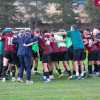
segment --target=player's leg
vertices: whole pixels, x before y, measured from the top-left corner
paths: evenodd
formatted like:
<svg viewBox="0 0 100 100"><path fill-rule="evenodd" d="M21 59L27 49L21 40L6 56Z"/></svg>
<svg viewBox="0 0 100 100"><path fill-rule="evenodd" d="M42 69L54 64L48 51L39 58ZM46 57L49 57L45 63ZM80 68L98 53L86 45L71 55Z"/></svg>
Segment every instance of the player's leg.
<svg viewBox="0 0 100 100"><path fill-rule="evenodd" d="M65 70L68 74L68 76L71 76L71 73L70 68L68 62L69 61L63 61L63 66L67 66L63 68L67 68Z"/></svg>
<svg viewBox="0 0 100 100"><path fill-rule="evenodd" d="M12 76L12 81L15 81L16 80L15 76L16 78L16 65L15 64L11 64L11 68Z"/></svg>
<svg viewBox="0 0 100 100"><path fill-rule="evenodd" d="M43 61L42 65L43 63L43 75L44 73L43 77L44 75L44 80L45 82L49 82L50 80L49 75L50 77L49 72L48 65L50 58L49 60L49 55L43 54L42 61Z"/></svg>
<svg viewBox="0 0 100 100"><path fill-rule="evenodd" d="M81 73L80 75L83 79L85 75L85 66L84 61L86 57L86 55L84 53L84 49L80 49L79 52L80 50L80 56L79 54L80 58L80 71Z"/></svg>
<svg viewBox="0 0 100 100"><path fill-rule="evenodd" d="M4 57L3 60L3 65L2 74L2 78L3 76L2 82L5 82L6 80L6 74L8 67L8 60L9 62L8 58Z"/></svg>
<svg viewBox="0 0 100 100"><path fill-rule="evenodd" d="M24 62L24 57L20 55L19 57L18 55L20 66L19 65L18 76L18 80L17 78L18 82L23 82L23 74L25 65Z"/></svg>
<svg viewBox="0 0 100 100"><path fill-rule="evenodd" d="M75 69L74 67L76 74L76 76L79 77L79 68L78 64L79 58L79 54L78 50L73 50L73 62Z"/></svg>
<svg viewBox="0 0 100 100"><path fill-rule="evenodd" d="M34 57L34 62L33 60L34 66L34 72L37 72L38 70L38 54L36 53Z"/></svg>
<svg viewBox="0 0 100 100"><path fill-rule="evenodd" d="M62 71L59 64L59 61L54 61L54 65L59 75L59 77L62 77L63 76Z"/></svg>
<svg viewBox="0 0 100 100"><path fill-rule="evenodd" d="M25 56L24 57L24 61L26 69L26 84L33 84L33 81L31 79L31 70L32 60L32 56L27 56L29 55Z"/></svg>
<svg viewBox="0 0 100 100"><path fill-rule="evenodd" d="M51 60L48 64L49 72L49 77L51 80L54 79L53 71L54 69L54 64Z"/></svg>
<svg viewBox="0 0 100 100"><path fill-rule="evenodd" d="M18 62L18 58L16 54L17 53L12 53L11 56L11 67L12 77L12 81L15 81L16 80L15 75L16 77L16 66Z"/></svg>
<svg viewBox="0 0 100 100"><path fill-rule="evenodd" d="M100 76L100 52L98 50L96 53L96 59L97 71L97 76Z"/></svg>

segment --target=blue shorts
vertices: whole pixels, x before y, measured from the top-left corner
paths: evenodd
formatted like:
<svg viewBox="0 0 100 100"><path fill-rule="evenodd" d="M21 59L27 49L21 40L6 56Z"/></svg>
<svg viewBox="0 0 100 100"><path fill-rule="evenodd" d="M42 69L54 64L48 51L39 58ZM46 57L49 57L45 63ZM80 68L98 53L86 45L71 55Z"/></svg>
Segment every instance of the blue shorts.
<svg viewBox="0 0 100 100"><path fill-rule="evenodd" d="M68 56L69 60L73 60L73 48L72 45L69 49L68 47Z"/></svg>

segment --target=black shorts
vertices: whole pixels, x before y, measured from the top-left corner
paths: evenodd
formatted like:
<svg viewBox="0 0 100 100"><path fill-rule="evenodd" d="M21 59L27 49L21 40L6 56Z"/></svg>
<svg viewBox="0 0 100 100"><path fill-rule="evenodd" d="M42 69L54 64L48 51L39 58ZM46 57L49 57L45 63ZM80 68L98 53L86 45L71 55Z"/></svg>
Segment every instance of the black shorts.
<svg viewBox="0 0 100 100"><path fill-rule="evenodd" d="M83 60L85 60L87 57L86 51L84 50L83 56Z"/></svg>
<svg viewBox="0 0 100 100"><path fill-rule="evenodd" d="M49 63L51 60L51 54L43 54L41 57L41 61L44 63Z"/></svg>
<svg viewBox="0 0 100 100"><path fill-rule="evenodd" d="M68 52L59 52L57 53L52 53L51 56L51 61L68 61L69 59Z"/></svg>
<svg viewBox="0 0 100 100"><path fill-rule="evenodd" d="M88 60L91 61L95 61L100 60L100 51L94 51L88 54Z"/></svg>
<svg viewBox="0 0 100 100"><path fill-rule="evenodd" d="M73 60L76 61L80 61L84 60L85 56L84 58L84 49L74 49L73 52Z"/></svg>
<svg viewBox="0 0 100 100"><path fill-rule="evenodd" d="M38 58L38 53L33 51L32 53L33 57L34 58Z"/></svg>
<svg viewBox="0 0 100 100"><path fill-rule="evenodd" d="M100 51L97 51L97 60L100 60Z"/></svg>
<svg viewBox="0 0 100 100"><path fill-rule="evenodd" d="M42 55L44 54L40 54L39 53L40 61L42 61Z"/></svg>
<svg viewBox="0 0 100 100"><path fill-rule="evenodd" d="M9 61L9 63L14 64L16 64L17 57L16 53L10 52L4 52L4 57L8 59Z"/></svg>

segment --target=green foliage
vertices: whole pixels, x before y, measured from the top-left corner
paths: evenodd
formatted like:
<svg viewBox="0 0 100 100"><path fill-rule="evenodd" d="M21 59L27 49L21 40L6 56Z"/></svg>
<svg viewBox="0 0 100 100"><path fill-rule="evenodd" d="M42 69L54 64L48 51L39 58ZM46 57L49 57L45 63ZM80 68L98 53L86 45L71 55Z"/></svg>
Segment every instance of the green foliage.
<svg viewBox="0 0 100 100"><path fill-rule="evenodd" d="M16 1L14 0L0 0L0 16L2 16L2 18L0 18L0 27L2 27L6 24L8 23L12 23L12 16L14 16L16 12L16 9L14 5L12 4Z"/></svg>
<svg viewBox="0 0 100 100"><path fill-rule="evenodd" d="M95 24L99 24L100 22L100 7L96 7L93 0L87 0L86 6L86 10L91 20L91 22Z"/></svg>
<svg viewBox="0 0 100 100"><path fill-rule="evenodd" d="M74 24L76 22L75 17L77 16L72 10L72 1L70 0L61 0L63 1L62 4L62 11L63 13L62 14L63 22L67 24Z"/></svg>
<svg viewBox="0 0 100 100"><path fill-rule="evenodd" d="M53 23L57 22L57 24L59 20L62 20L62 22L60 23L71 24L76 22L75 17L76 16L72 10L72 1L71 0L27 0L29 1L25 0L19 0L23 5L26 9L27 15L28 13L31 17L32 14L36 15L34 16L39 18L40 17L48 22L48 21L55 22ZM62 10L62 13L60 15L56 14L54 14L51 16L46 13L46 10L49 3L54 4L52 3L59 4L61 5L56 9L58 9ZM30 3L33 1L35 4L36 2L37 1L37 6L35 5L31 5L30 7ZM30 9L30 10L27 9L31 8Z"/></svg>
<svg viewBox="0 0 100 100"><path fill-rule="evenodd" d="M72 24L76 23L75 17L77 16L72 10L72 1L70 0L49 0L50 3L59 3L60 4L60 8L58 8L62 10L62 14L61 15L60 14L58 18L58 14L56 17L56 15L52 16L52 20L54 18L57 20L62 19L62 23L67 24Z"/></svg>
<svg viewBox="0 0 100 100"><path fill-rule="evenodd" d="M57 24L59 20L62 20L61 23L68 24L72 24L76 22L75 17L76 16L72 10L72 2L71 0L4 0L0 0L0 16L3 16L3 18L0 18L0 27L4 26L6 22L7 23L13 23L11 24L17 23L13 20L12 19L12 15L13 17L16 13L16 7L12 4L16 1L22 2L21 3L25 8L27 15L31 16L29 21L30 21L29 23L33 22L32 21L31 19L38 17L38 19L42 19L48 21L46 22L50 21L56 23L57 21ZM49 3L56 3L61 5L56 9L58 9L62 10L62 13L60 15L56 14L55 14L51 16L47 14L46 9ZM36 4L30 5L32 1L33 2L36 3L36 1L37 1L37 6L36 5ZM17 13L21 13L19 12L17 11ZM35 15L34 17L32 16Z"/></svg>

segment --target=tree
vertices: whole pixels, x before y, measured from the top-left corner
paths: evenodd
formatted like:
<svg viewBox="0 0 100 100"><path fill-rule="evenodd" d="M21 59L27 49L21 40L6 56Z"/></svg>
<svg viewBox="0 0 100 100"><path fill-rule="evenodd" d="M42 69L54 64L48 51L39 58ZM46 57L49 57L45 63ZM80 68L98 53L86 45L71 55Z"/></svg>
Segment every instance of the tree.
<svg viewBox="0 0 100 100"><path fill-rule="evenodd" d="M0 27L5 25L5 23L13 23L11 24L17 23L17 20L19 24L20 21L26 22L24 21L28 22L28 23L30 27L33 21L33 24L35 20L35 25L36 27L36 23L41 22L41 21L44 22L61 23L69 24L74 23L76 22L75 17L76 16L72 10L71 8L72 4L72 1L70 0L0 0ZM56 12L52 13L51 14L47 12L49 4L52 5L53 5L54 3L55 7ZM16 1L20 3L17 6L13 4L16 2ZM23 10L19 10L21 7L25 9ZM53 10L51 9L52 11L50 12L53 12ZM18 7L19 5L19 9Z"/></svg>
<svg viewBox="0 0 100 100"><path fill-rule="evenodd" d="M12 17L15 15L16 9L16 7L12 4L16 1L14 0L0 0L0 17L1 15L0 20L0 27L2 27L6 25L6 24L13 23Z"/></svg>
<svg viewBox="0 0 100 100"><path fill-rule="evenodd" d="M62 6L62 14L63 22L68 24L72 24L76 23L75 17L78 15L74 13L72 9L72 1L70 0L62 0L62 4L61 2Z"/></svg>
<svg viewBox="0 0 100 100"><path fill-rule="evenodd" d="M86 8L87 14L88 14L90 19L91 19L91 23L97 25L95 24L99 24L100 26L100 7L95 6L95 4L94 0L87 0L86 4Z"/></svg>

